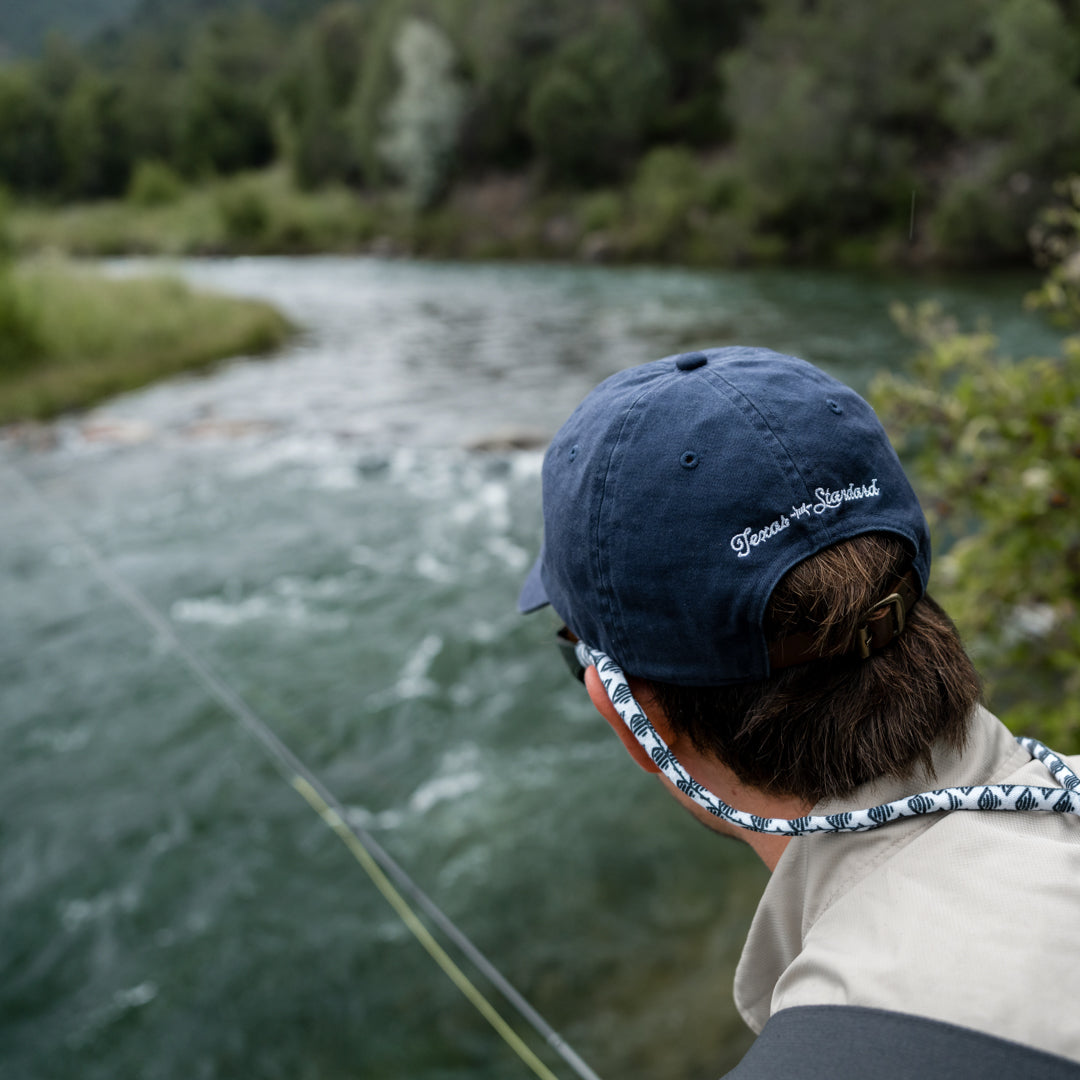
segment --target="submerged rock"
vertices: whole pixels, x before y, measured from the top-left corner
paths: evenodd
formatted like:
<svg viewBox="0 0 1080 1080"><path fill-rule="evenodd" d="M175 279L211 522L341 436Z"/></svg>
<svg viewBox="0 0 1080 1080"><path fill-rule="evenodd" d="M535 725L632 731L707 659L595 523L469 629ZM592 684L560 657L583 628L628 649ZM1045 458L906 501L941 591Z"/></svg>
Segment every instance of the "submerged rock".
<svg viewBox="0 0 1080 1080"><path fill-rule="evenodd" d="M489 434L472 440L465 444L465 449L472 452L503 452L517 450L532 450L545 448L550 440L550 435L537 429L511 427L507 428L497 429Z"/></svg>

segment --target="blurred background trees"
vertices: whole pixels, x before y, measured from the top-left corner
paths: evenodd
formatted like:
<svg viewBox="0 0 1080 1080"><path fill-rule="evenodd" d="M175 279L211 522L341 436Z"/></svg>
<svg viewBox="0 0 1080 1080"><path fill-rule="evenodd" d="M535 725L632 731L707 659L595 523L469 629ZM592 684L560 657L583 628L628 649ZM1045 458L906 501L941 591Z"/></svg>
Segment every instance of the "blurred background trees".
<svg viewBox="0 0 1080 1080"><path fill-rule="evenodd" d="M0 40L8 49L0 68L0 180L17 198L53 202L120 197L137 183L139 201L148 199L147 162L190 184L281 164L301 191L342 185L370 195L401 193L413 208L429 212L471 185L515 176L533 204L556 192L586 196L573 213L584 232L626 228L616 253L656 258L693 233L697 261L760 257L986 264L1027 258L1026 229L1057 178L1080 169L1080 8L1057 0L882 0L872 5L833 0L426 0L95 1L79 5L78 18L56 0L51 23L70 32L41 37L41 22L25 5L0 13ZM642 221L627 191L657 151L700 172L699 183L686 183L685 168L663 202L670 229L662 238ZM655 194L660 171L649 167L647 184Z"/></svg>

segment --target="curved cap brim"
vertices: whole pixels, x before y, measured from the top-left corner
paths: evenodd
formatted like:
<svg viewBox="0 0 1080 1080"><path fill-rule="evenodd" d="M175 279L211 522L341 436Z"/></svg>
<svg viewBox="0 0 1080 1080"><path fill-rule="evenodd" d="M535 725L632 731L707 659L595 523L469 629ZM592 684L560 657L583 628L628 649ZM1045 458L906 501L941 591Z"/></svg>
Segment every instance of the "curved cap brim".
<svg viewBox="0 0 1080 1080"><path fill-rule="evenodd" d="M517 606L520 613L527 614L547 605L549 601L541 577L543 551L541 551L525 581L519 596Z"/></svg>

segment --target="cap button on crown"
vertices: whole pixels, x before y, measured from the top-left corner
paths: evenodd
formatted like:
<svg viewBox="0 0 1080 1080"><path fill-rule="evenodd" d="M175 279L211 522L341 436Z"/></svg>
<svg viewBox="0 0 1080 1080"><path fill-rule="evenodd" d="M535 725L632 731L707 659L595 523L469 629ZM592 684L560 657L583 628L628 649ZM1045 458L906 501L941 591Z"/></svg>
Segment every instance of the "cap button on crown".
<svg viewBox="0 0 1080 1080"><path fill-rule="evenodd" d="M682 355L677 358L675 362L676 366L679 370L686 371L693 370L706 364L708 359L706 355L700 352L695 352Z"/></svg>

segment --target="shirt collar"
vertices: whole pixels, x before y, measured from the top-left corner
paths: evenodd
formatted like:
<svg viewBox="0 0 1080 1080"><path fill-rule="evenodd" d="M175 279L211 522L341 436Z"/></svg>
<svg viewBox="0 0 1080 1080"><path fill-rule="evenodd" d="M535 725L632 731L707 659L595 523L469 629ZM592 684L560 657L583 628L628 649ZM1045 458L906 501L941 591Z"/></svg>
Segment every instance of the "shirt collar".
<svg viewBox="0 0 1080 1080"><path fill-rule="evenodd" d="M759 903L736 972L734 988L735 1002L747 1025L759 1033L771 1014L771 998L776 982L802 949L803 935L832 897L852 884L893 847L901 846L942 819L942 815L908 818L872 832L824 834L793 838L780 858ZM932 771L921 763L907 779L879 779L862 785L844 798L823 800L812 809L813 814L831 814L892 801L931 788L985 784L1003 781L1032 759L997 718L980 706L973 712L961 751L939 743L932 752Z"/></svg>

